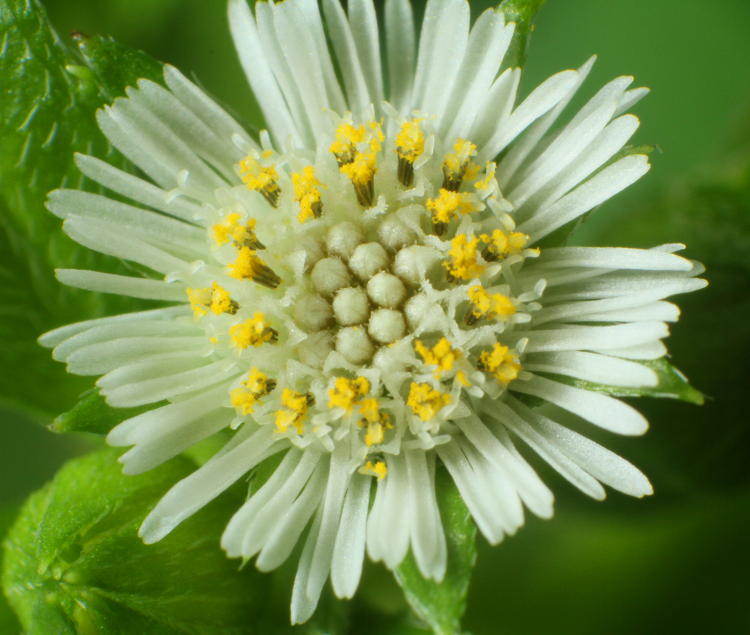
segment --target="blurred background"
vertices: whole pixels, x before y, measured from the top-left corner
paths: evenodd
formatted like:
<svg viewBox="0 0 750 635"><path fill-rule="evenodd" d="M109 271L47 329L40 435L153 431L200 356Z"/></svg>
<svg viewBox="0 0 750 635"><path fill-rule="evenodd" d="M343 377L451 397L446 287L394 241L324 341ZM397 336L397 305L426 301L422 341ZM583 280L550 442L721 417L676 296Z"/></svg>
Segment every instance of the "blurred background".
<svg viewBox="0 0 750 635"><path fill-rule="evenodd" d="M653 92L634 109L643 121L635 142L655 145L650 175L595 213L574 237L575 242L640 246L679 241L688 243L687 255L705 263L711 286L693 297L677 298L685 313L669 341L674 362L709 399L704 407L644 399L636 404L651 420L652 430L642 439L603 438L607 446L629 458L650 476L657 493L647 501L632 501L615 493L603 505L590 501L538 464L557 494L557 513L551 521L530 520L520 533L494 549L482 543L463 626L472 633L750 633L747 574L750 564L746 530L750 517L750 429L745 401L750 385L750 126L750 4L745 0L625 0L549 0L539 16L524 77L526 92L553 72L580 65L594 52L600 57L587 83L589 95L614 75L631 74ZM66 41L73 31L114 36L117 40L180 67L248 124L258 123L258 113L230 45L222 0L47 0L51 20ZM19 412L3 412L0 470L0 509L10 510L53 475L63 461L96 445L90 438L55 435ZM492 3L472 1L477 12ZM7 524L11 511L0 514L0 523ZM59 404L62 412L73 404Z"/></svg>

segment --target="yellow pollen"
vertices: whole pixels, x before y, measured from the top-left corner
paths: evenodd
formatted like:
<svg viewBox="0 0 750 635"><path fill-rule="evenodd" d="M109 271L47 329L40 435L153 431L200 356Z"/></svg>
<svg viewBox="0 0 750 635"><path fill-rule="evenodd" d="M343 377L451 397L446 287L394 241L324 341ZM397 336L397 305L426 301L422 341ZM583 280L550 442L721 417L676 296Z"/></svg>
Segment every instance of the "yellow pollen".
<svg viewBox="0 0 750 635"><path fill-rule="evenodd" d="M281 401L283 408L275 413L275 424L279 432L286 432L290 426L293 426L298 434L302 434L304 430L303 422L307 414L309 407L313 402L313 396L309 393L300 393L285 387L282 393Z"/></svg>
<svg viewBox="0 0 750 635"><path fill-rule="evenodd" d="M374 476L381 480L386 477L388 471L385 462L379 460L374 462L368 461L361 467L359 471L361 474Z"/></svg>
<svg viewBox="0 0 750 635"><path fill-rule="evenodd" d="M322 210L320 187L323 184L315 177L315 171L313 166L306 166L301 173L293 173L291 176L295 200L300 204L300 210L298 217L299 222L303 223L310 219L320 217Z"/></svg>
<svg viewBox="0 0 750 635"><path fill-rule="evenodd" d="M442 234L450 221L460 215L470 213L475 210L475 206L467 194L456 192L441 188L437 197L429 199L425 202L426 207L431 213L432 222L438 234Z"/></svg>
<svg viewBox="0 0 750 635"><path fill-rule="evenodd" d="M228 271L229 275L237 279L251 279L258 283L271 288L275 288L280 282L279 278L265 263L261 258L257 256L255 251L247 247L242 247L234 263L228 265Z"/></svg>
<svg viewBox="0 0 750 635"><path fill-rule="evenodd" d="M468 280L480 276L484 270L485 266L477 261L477 247L479 239L475 237L470 238L465 234L459 234L451 240L451 246L448 253L448 260L444 261L443 265L447 271L451 279L459 280Z"/></svg>
<svg viewBox="0 0 750 635"><path fill-rule="evenodd" d="M364 439L367 446L377 445L383 443L385 436L385 430L393 428L390 416L386 413L380 411L377 398L369 398L361 401L358 404L362 418L359 422L360 427L366 427L366 431Z"/></svg>
<svg viewBox="0 0 750 635"><path fill-rule="evenodd" d="M468 289L467 296L472 305L471 315L474 321L481 318L507 317L516 313L516 306L509 297L499 293L489 293L480 285L474 285Z"/></svg>
<svg viewBox="0 0 750 635"><path fill-rule="evenodd" d="M420 340L416 340L414 345L417 352L423 358L425 365L436 365L434 373L435 378L439 379L442 374L452 370L457 359L460 355L460 351L452 347L450 342L443 336L432 348L427 348Z"/></svg>
<svg viewBox="0 0 750 635"><path fill-rule="evenodd" d="M274 389L276 384L275 380L269 379L266 374L254 367L249 372L245 380L241 382L241 385L230 392L230 397L231 405L240 411L241 414L246 415L251 414L255 406L261 398L269 393Z"/></svg>
<svg viewBox="0 0 750 635"><path fill-rule="evenodd" d="M354 156L357 151L356 146L365 140L365 125L355 126L350 123L343 123L337 127L335 134L335 139L329 148L330 152L334 154L340 166L350 162L354 160Z"/></svg>
<svg viewBox="0 0 750 635"><path fill-rule="evenodd" d="M520 253L525 247L529 240L529 236L520 232L505 232L499 229L495 229L491 235L483 234L480 237L483 243L488 244L482 253L486 260L495 260Z"/></svg>
<svg viewBox="0 0 750 635"><path fill-rule="evenodd" d="M480 191L487 190L492 184L494 180L496 171L496 164L493 162L487 162L485 170L485 174L484 178L475 182L474 185L475 189ZM467 178L471 178L471 175L467 174Z"/></svg>
<svg viewBox="0 0 750 635"><path fill-rule="evenodd" d="M416 415L423 421L427 421L431 419L445 406L451 402L450 395L442 393L429 384L412 382L407 400L407 404Z"/></svg>
<svg viewBox="0 0 750 635"><path fill-rule="evenodd" d="M369 381L363 377L358 377L355 379L350 379L343 377L336 377L334 383L334 387L328 390L329 401L328 404L329 409L338 407L350 413L355 405L359 405L358 402L370 389Z"/></svg>
<svg viewBox="0 0 750 635"><path fill-rule="evenodd" d="M262 165L255 157L249 156L239 162L240 176L244 184L251 190L260 192L274 208L277 204L280 191L278 184L278 173L274 164Z"/></svg>
<svg viewBox="0 0 750 635"><path fill-rule="evenodd" d="M222 223L216 224L212 227L213 236L217 245L221 246L232 240L237 247L247 246L252 249L262 249L264 247L255 234L256 220L251 218L244 225L240 223L241 215L237 213L229 213Z"/></svg>
<svg viewBox="0 0 750 635"><path fill-rule="evenodd" d="M493 348L489 351L485 350L480 354L478 367L483 371L493 375L497 381L505 385L517 378L521 369L521 365L516 355L512 353L508 347L496 342Z"/></svg>
<svg viewBox="0 0 750 635"><path fill-rule="evenodd" d="M253 317L243 322L230 327L229 332L232 341L235 347L239 349L245 349L251 346L259 346L267 342L275 342L278 338L278 334L266 321L263 313L255 313Z"/></svg>
<svg viewBox="0 0 750 635"><path fill-rule="evenodd" d="M420 126L420 119L412 119L404 122L395 140L396 151L398 158L398 178L402 185L409 187L413 184L414 172L414 163L418 157L423 154L425 138Z"/></svg>
<svg viewBox="0 0 750 635"><path fill-rule="evenodd" d="M477 148L476 145L466 140L458 138L453 147L453 151L446 154L442 165L444 179L443 184L443 188L453 191L457 191L460 187L466 174L466 171L472 157L476 155Z"/></svg>
<svg viewBox="0 0 750 635"><path fill-rule="evenodd" d="M201 318L210 311L216 315L227 313L233 314L237 312L239 305L231 299L230 294L222 287L213 281L211 287L207 288L196 289L188 288L186 292L195 317Z"/></svg>

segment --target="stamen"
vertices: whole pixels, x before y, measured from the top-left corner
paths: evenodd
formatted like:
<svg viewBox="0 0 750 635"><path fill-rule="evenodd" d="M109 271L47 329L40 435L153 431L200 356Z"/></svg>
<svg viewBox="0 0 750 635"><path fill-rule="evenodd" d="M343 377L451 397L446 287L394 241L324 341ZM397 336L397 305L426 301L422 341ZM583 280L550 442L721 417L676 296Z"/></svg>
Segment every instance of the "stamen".
<svg viewBox="0 0 750 635"><path fill-rule="evenodd" d="M489 189L493 183L495 177L496 169L496 164L493 162L487 162L485 170L485 176L481 180L477 180L474 184L474 188L479 191L484 191Z"/></svg>
<svg viewBox="0 0 750 635"><path fill-rule="evenodd" d="M293 426L298 434L304 434L304 429L303 422L308 412L309 407L314 404L314 396L310 393L301 393L288 388L284 388L281 399L283 409L276 411L275 424L278 431L283 433L287 431L290 425Z"/></svg>
<svg viewBox="0 0 750 635"><path fill-rule="evenodd" d="M451 402L451 396L440 392L429 384L412 382L410 386L410 390L407 401L407 406L423 421L427 421L431 419L445 406Z"/></svg>
<svg viewBox="0 0 750 635"><path fill-rule="evenodd" d="M239 162L239 167L241 179L249 189L260 192L273 207L277 206L280 193L280 189L278 183L278 174L275 165L262 165L255 157L249 156Z"/></svg>
<svg viewBox="0 0 750 635"><path fill-rule="evenodd" d="M485 318L490 319L498 317L503 318L513 315L516 311L516 306L509 297L499 293L488 293L482 285L476 285L469 288L467 293L469 301L472 305L472 310L466 315L466 322L471 326L480 319Z"/></svg>
<svg viewBox="0 0 750 635"><path fill-rule="evenodd" d="M457 359L461 354L459 350L453 348L447 339L443 337L431 348L427 348L420 340L416 340L414 345L417 352L423 359L426 365L435 365L434 378L439 379L443 373L448 372L452 370Z"/></svg>
<svg viewBox="0 0 750 635"><path fill-rule="evenodd" d="M343 377L336 377L334 383L334 387L329 389L328 394L329 398L328 407L333 408L339 407L349 413L362 397L369 392L370 388L369 381L365 378L360 376L355 379L350 379Z"/></svg>
<svg viewBox="0 0 750 635"><path fill-rule="evenodd" d="M413 119L405 121L396 137L395 141L398 158L398 178L402 185L409 187L413 184L414 170L414 163L418 157L423 154L425 138L420 126L420 119Z"/></svg>
<svg viewBox="0 0 750 635"><path fill-rule="evenodd" d="M224 313L235 314L239 308L239 304L230 298L230 294L222 287L215 282L209 288L195 289L190 288L185 289L195 317L200 318L207 314L209 310L216 315Z"/></svg>
<svg viewBox="0 0 750 635"><path fill-rule="evenodd" d="M369 460L361 467L359 471L361 474L374 476L381 480L386 477L388 471L385 461L379 460L374 462Z"/></svg>
<svg viewBox="0 0 750 635"><path fill-rule="evenodd" d="M231 238L236 246L240 248L244 246L254 249L264 249L265 247L257 238L255 234L256 219L249 219L245 225L240 224L241 215L237 213L231 213L224 219L223 223L215 224L212 229L215 242L219 246L226 244Z"/></svg>
<svg viewBox="0 0 750 635"><path fill-rule="evenodd" d="M442 169L444 178L442 187L450 191L457 191L460 187L466 174L471 158L476 155L477 148L476 145L466 140L458 138L454 144L453 151L446 154L444 158Z"/></svg>
<svg viewBox="0 0 750 635"><path fill-rule="evenodd" d="M384 136L380 123L372 121L367 124L356 127L349 123L341 124L336 131L336 140L330 145L330 150L335 156L341 172L352 181L359 204L365 208L371 207L374 200L374 176L377 169L377 154L381 149Z"/></svg>
<svg viewBox="0 0 750 635"><path fill-rule="evenodd" d="M247 378L241 383L240 387L233 389L230 393L230 397L231 405L240 411L244 415L251 414L255 406L261 398L270 393L276 387L276 381L268 378L266 374L253 367L249 372Z"/></svg>
<svg viewBox="0 0 750 635"><path fill-rule="evenodd" d="M521 369L521 365L516 355L512 353L508 347L496 342L492 350L482 352L479 357L478 366L480 370L492 374L499 383L506 385L518 377Z"/></svg>
<svg viewBox="0 0 750 635"><path fill-rule="evenodd" d="M520 232L509 232L507 233L500 229L495 229L491 235L483 234L479 237L487 246L482 253L483 258L488 261L495 261L501 258L520 253L524 248L528 242L529 236Z"/></svg>
<svg viewBox="0 0 750 635"><path fill-rule="evenodd" d="M427 200L425 204L427 209L431 212L432 221L436 234L441 235L444 233L451 220L458 217L459 215L471 213L476 209L474 204L467 194L450 191L446 189L441 188L437 197Z"/></svg>
<svg viewBox="0 0 750 635"><path fill-rule="evenodd" d="M278 339L278 332L269 326L265 319L264 314L258 312L251 318L239 324L233 325L229 330L230 336L235 347L239 349L245 349L251 346L257 347L267 342L275 343Z"/></svg>
<svg viewBox="0 0 750 635"><path fill-rule="evenodd" d="M294 173L291 175L295 201L299 202L300 210L298 217L299 222L303 223L308 220L314 218L320 218L322 211L321 197L319 187L323 184L315 177L315 171L313 166L306 166L301 173Z"/></svg>
<svg viewBox="0 0 750 635"><path fill-rule="evenodd" d="M470 238L465 234L459 234L451 240L451 246L448 254L449 258L442 263L448 274L449 280L469 280L480 276L486 267L478 262L477 247L479 239L475 237Z"/></svg>
<svg viewBox="0 0 750 635"><path fill-rule="evenodd" d="M359 422L360 427L366 427L366 431L364 439L367 446L378 445L384 441L386 429L392 429L393 425L389 414L384 412L380 412L378 400L375 398L369 398L359 402L360 413L364 416Z"/></svg>
<svg viewBox="0 0 750 635"><path fill-rule="evenodd" d="M229 265L228 270L230 276L239 279L251 279L264 286L271 288L276 288L279 284L281 280L270 267L268 267L264 261L255 254L255 251L247 247L242 247L235 262Z"/></svg>

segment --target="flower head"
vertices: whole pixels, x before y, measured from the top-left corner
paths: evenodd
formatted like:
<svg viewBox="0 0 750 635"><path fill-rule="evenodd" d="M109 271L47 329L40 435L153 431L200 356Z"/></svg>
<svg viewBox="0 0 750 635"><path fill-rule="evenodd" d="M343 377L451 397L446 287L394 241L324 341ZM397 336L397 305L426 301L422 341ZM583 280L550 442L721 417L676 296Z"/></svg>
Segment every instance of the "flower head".
<svg viewBox="0 0 750 635"><path fill-rule="evenodd" d="M678 310L664 298L703 287L699 266L677 255L677 244L652 249L539 247L541 241L640 178L649 169L646 156L622 151L639 122L624 112L645 93L621 77L604 86L569 122L558 124L561 113L587 75L592 63L554 75L520 101L517 96L520 70L503 64L515 27L497 10L487 10L471 29L465 0L429 0L417 53L410 2L386 0L387 95L373 2L351 2L348 18L338 0L311 1L257 2L253 16L244 0L229 0L230 27L247 76L266 117L268 130L255 139L175 68L165 67L165 87L143 80L98 115L107 138L147 175L139 178L89 156L76 157L82 173L133 204L73 190L53 191L49 203L71 237L94 250L133 261L154 273L146 279L70 269L58 272L62 282L90 290L168 302L170 306L65 326L42 337L73 373L99 375L98 385L112 406L155 404L153 409L120 423L108 436L109 444L131 447L121 458L127 473L146 471L223 428L235 431L225 448L166 495L140 527L144 541L155 542L271 455L283 455L273 474L231 518L221 542L231 557L253 558L262 571L277 567L304 540L292 601L293 622L309 618L328 576L340 598L356 592L364 553L395 568L411 546L422 575L440 581L446 566L445 540L436 502L433 471L438 462L451 474L482 533L494 544L523 524L523 507L544 518L552 514L553 495L515 447L526 444L586 494L602 499L603 483L637 497L652 492L649 482L635 467L555 420L562 411L619 434L642 434L647 423L631 406L609 396L569 385L562 377L625 387L656 385L655 372L639 362L664 355L663 339ZM549 404L542 410L526 406L528 395Z"/></svg>

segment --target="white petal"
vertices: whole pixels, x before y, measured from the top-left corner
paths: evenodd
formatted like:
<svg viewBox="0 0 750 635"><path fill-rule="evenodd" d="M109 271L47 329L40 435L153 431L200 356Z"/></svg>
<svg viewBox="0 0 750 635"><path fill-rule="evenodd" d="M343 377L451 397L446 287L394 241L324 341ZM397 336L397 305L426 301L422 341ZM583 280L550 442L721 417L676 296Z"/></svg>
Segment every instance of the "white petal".
<svg viewBox="0 0 750 635"><path fill-rule="evenodd" d="M545 249L540 257L534 264L541 268L557 269L563 267L592 267L606 269L619 270L690 271L693 265L688 259L669 253L654 249L614 248L579 247L554 247Z"/></svg>
<svg viewBox="0 0 750 635"><path fill-rule="evenodd" d="M373 478L356 473L352 478L345 500L334 548L331 572L331 580L334 591L339 598L350 598L354 596L361 576L365 547L366 531L370 488Z"/></svg>
<svg viewBox="0 0 750 635"><path fill-rule="evenodd" d="M648 429L648 422L639 412L623 402L603 394L573 387L538 376L533 376L527 381L516 381L511 386L511 390L539 397L559 407L569 411L604 429L623 435L641 435Z"/></svg>
<svg viewBox="0 0 750 635"><path fill-rule="evenodd" d="M632 496L640 497L653 494L653 488L645 475L630 463L609 450L585 437L515 402L514 407L523 409L525 415L532 424L537 432L553 445L563 452L595 478L619 491Z"/></svg>
<svg viewBox="0 0 750 635"><path fill-rule="evenodd" d="M283 145L289 138L298 144L301 139L280 89L274 77L260 41L256 24L245 0L228 0L228 19L232 38L245 74L255 96L258 101L270 130L277 142Z"/></svg>
<svg viewBox="0 0 750 635"><path fill-rule="evenodd" d="M576 378L601 384L628 387L652 387L657 385L658 381L655 373L649 368L644 365L600 354L575 351L530 354L524 361L524 369L531 371L552 373Z"/></svg>
<svg viewBox="0 0 750 635"><path fill-rule="evenodd" d="M668 330L665 324L658 322L645 322L641 323L625 324L609 326L578 326L547 330L536 330L525 333L514 333L519 337L529 337L529 342L525 352L567 351L574 350L606 351L611 349L631 347L649 343L667 336Z"/></svg>
<svg viewBox="0 0 750 635"><path fill-rule="evenodd" d="M413 510L413 518L411 530L411 545L418 568L424 577L440 582L445 574L447 559L447 551L442 523L435 495L434 474L429 470L425 452L417 450L405 452L408 482L411 494L410 505Z"/></svg>
<svg viewBox="0 0 750 635"><path fill-rule="evenodd" d="M215 498L245 474L267 455L267 450L276 441L268 428L262 428L231 451L211 459L195 472L178 483L163 497L143 522L138 532L146 544L153 544L168 534L179 524Z"/></svg>
<svg viewBox="0 0 750 635"><path fill-rule="evenodd" d="M413 78L415 70L415 34L414 19L410 0L385 0L385 38L388 66L389 88L389 98L393 105L398 111L403 113L410 100Z"/></svg>
<svg viewBox="0 0 750 635"><path fill-rule="evenodd" d="M648 158L644 155L631 155L623 158L602 170L588 181L581 185L548 208L542 210L530 219L519 225L518 230L531 236L533 241L537 241L562 226L568 223L607 200L636 181L649 170Z"/></svg>
<svg viewBox="0 0 750 635"><path fill-rule="evenodd" d="M376 12L372 0L348 0L349 23L357 50L360 63L372 102L378 108L383 99L383 84L378 26Z"/></svg>
<svg viewBox="0 0 750 635"><path fill-rule="evenodd" d="M155 280L103 273L95 271L72 269L57 269L55 273L58 280L66 285L86 290L127 296L135 298L168 301L184 301L186 297L184 287L179 284L166 282L162 280ZM179 308L182 313L187 310L187 304Z"/></svg>

